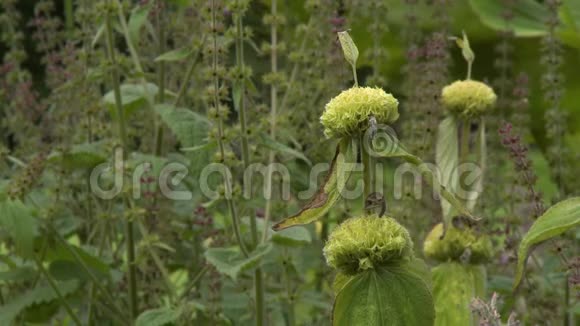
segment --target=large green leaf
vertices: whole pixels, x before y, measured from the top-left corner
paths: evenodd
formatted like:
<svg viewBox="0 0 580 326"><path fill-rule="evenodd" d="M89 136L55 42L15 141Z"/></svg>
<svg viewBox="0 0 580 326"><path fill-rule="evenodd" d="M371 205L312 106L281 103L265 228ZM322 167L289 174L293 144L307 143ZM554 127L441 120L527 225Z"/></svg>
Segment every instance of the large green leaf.
<svg viewBox="0 0 580 326"><path fill-rule="evenodd" d="M305 245L311 243L312 238L308 230L305 227L297 226L292 228L286 229L272 234L272 241L277 244L287 246L300 246Z"/></svg>
<svg viewBox="0 0 580 326"><path fill-rule="evenodd" d="M221 273L229 276L235 281L241 272L247 271L259 266L263 257L272 249L271 243L260 244L247 258L241 253L238 247L224 248L210 248L205 253L205 259Z"/></svg>
<svg viewBox="0 0 580 326"><path fill-rule="evenodd" d="M485 268L480 265L471 265L454 262L447 262L439 265L432 269L433 281L433 294L435 303L436 317L435 325L439 326L456 325L475 326L470 306L471 301L476 297L485 298Z"/></svg>
<svg viewBox="0 0 580 326"><path fill-rule="evenodd" d="M546 34L546 29L545 20L548 14L546 8L540 3L534 0L519 0L512 10L514 17L507 25L503 15L505 10L504 1L500 0L470 0L469 2L474 11L480 18L485 25L497 30L503 30L508 29L513 30L516 36L523 37L538 37Z"/></svg>
<svg viewBox="0 0 580 326"><path fill-rule="evenodd" d="M144 84L124 84L120 86L122 104L125 116L129 116L133 112L145 106L147 98L153 98L158 95L159 89L155 84L149 83ZM115 97L113 89L104 95L103 100L107 107L113 119L117 119L117 114Z"/></svg>
<svg viewBox="0 0 580 326"><path fill-rule="evenodd" d="M180 48L172 50L163 54L159 56L154 60L157 62L165 61L167 62L180 61L186 59L193 53L192 49L188 47L183 47L185 48Z"/></svg>
<svg viewBox="0 0 580 326"><path fill-rule="evenodd" d="M526 261L531 247L565 232L580 224L580 197L574 197L558 203L551 207L541 216L535 221L522 240L518 250L518 260L514 283L514 288L518 286L522 278Z"/></svg>
<svg viewBox="0 0 580 326"><path fill-rule="evenodd" d="M21 255L29 257L34 253L34 239L38 231L38 227L36 219L33 217L34 213L32 209L28 207L18 200L8 200L0 203L0 227L8 233L14 242L17 250Z"/></svg>
<svg viewBox="0 0 580 326"><path fill-rule="evenodd" d="M408 152L396 137L391 136L387 138L386 151L377 151L376 153L381 157L392 158L390 157L400 158L415 166L419 172L423 174L425 181L431 184L441 197L448 201L453 208L463 215L475 220L476 219L467 208L463 205L459 199L442 184L436 172L431 169L429 165L424 162L418 157ZM446 226L451 222L451 216L448 216L444 221Z"/></svg>
<svg viewBox="0 0 580 326"><path fill-rule="evenodd" d="M10 299L7 304L0 306L0 325L11 325L13 320L25 309L33 305L50 302L59 298L50 285L45 286L38 286L16 297ZM65 282L60 282L56 284L62 295L66 296L74 292L78 287L78 281L67 281Z"/></svg>
<svg viewBox="0 0 580 326"><path fill-rule="evenodd" d="M181 314L181 310L167 307L158 308L147 310L140 314L136 321L136 326L161 326L169 324L173 324L177 321Z"/></svg>
<svg viewBox="0 0 580 326"><path fill-rule="evenodd" d="M414 272L401 266L392 266L369 270L351 277L341 288L336 298L333 311L333 326L348 326L367 325L379 326L384 325L395 326L432 325L435 317L432 294L426 282Z"/></svg>
<svg viewBox="0 0 580 326"><path fill-rule="evenodd" d="M103 143L99 142L95 142L93 143L88 143L73 145L67 152L55 151L50 154L48 158L49 162L60 165L68 170L81 169L90 169L106 161L107 159L103 149Z"/></svg>
<svg viewBox="0 0 580 326"><path fill-rule="evenodd" d="M200 145L204 143L210 123L205 116L184 108L177 108L171 105L163 104L155 105L155 111L174 134L181 143L182 147L191 147Z"/></svg>
<svg viewBox="0 0 580 326"><path fill-rule="evenodd" d="M59 242L53 247L47 250L45 259L53 263L58 262L60 264L65 261L75 265L74 269L85 273L80 262L70 250L74 251L78 257L91 271L97 277L109 277L110 268L108 264L96 255L80 247L68 243L68 248ZM79 275L79 278L84 278L88 275ZM53 269L50 271L54 271L54 267ZM54 275L58 277L60 275Z"/></svg>
<svg viewBox="0 0 580 326"><path fill-rule="evenodd" d="M273 226L274 231L278 231L292 226L310 223L323 217L340 198L352 171L346 166L350 163L356 162L357 150L357 143L348 138L344 138L339 144L328 175L322 186L310 202L298 213L281 221Z"/></svg>
<svg viewBox="0 0 580 326"><path fill-rule="evenodd" d="M451 192L456 192L458 185L458 173L457 169L459 161L458 140L458 130L457 121L452 115L440 122L438 129L436 148L436 163L439 170L441 183L444 186ZM441 204L443 215L446 220L450 218L452 205L448 201L442 198L440 202Z"/></svg>

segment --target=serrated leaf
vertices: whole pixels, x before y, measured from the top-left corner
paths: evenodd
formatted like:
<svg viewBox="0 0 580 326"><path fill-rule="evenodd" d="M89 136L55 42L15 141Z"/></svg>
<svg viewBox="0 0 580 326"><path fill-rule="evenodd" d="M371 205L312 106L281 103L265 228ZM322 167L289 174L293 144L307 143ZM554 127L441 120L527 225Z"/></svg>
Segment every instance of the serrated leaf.
<svg viewBox="0 0 580 326"><path fill-rule="evenodd" d="M453 116L449 116L440 123L438 128L436 148L436 164L439 169L441 178L441 184L447 188L451 192L455 192L458 186L459 178L457 168L459 162L458 137L458 130L457 121ZM449 220L452 214L451 205L448 201L442 198L440 202L444 219Z"/></svg>
<svg viewBox="0 0 580 326"><path fill-rule="evenodd" d="M300 246L305 245L311 243L312 239L310 233L307 229L303 227L298 226L288 229L282 230L278 232L274 232L271 238L273 242L280 245L289 246Z"/></svg>
<svg viewBox="0 0 580 326"><path fill-rule="evenodd" d="M193 52L191 48L186 47L184 48L175 49L173 50L165 53L157 57L154 61L157 62L171 62L184 60L188 58Z"/></svg>
<svg viewBox="0 0 580 326"><path fill-rule="evenodd" d="M358 49L356 45L347 31L337 32L337 34L346 60L351 66L356 67L356 63L358 59L359 53Z"/></svg>
<svg viewBox="0 0 580 326"><path fill-rule="evenodd" d="M551 207L541 216L535 221L523 238L519 246L518 253L518 259L516 271L514 279L514 289L518 286L521 281L524 271L525 264L531 247L561 234L580 224L580 197L575 197L560 202Z"/></svg>
<svg viewBox="0 0 580 326"><path fill-rule="evenodd" d="M209 248L204 254L207 261L212 265L221 273L230 277L235 281L241 272L247 271L259 266L263 257L272 249L271 243L268 243L260 245L246 257L241 253L238 247L224 248Z"/></svg>
<svg viewBox="0 0 580 326"><path fill-rule="evenodd" d="M68 247L76 252L76 253L88 268L98 277L108 277L110 272L110 268L108 264L100 258L86 250L80 247L68 243ZM76 258L64 245L60 243L57 244L46 252L46 260L51 262L58 261L67 261L76 264L78 268L84 272L84 270Z"/></svg>
<svg viewBox="0 0 580 326"><path fill-rule="evenodd" d="M433 281L433 294L435 303L436 317L435 326L460 325L475 325L470 307L471 300L477 297L485 298L485 267L478 265L471 265L454 262L449 262L438 265L432 269Z"/></svg>
<svg viewBox="0 0 580 326"><path fill-rule="evenodd" d="M40 304L53 301L58 299L58 296L50 286L46 285L47 286L38 286L10 300L6 305L0 306L0 325L11 325L14 319L26 308L36 304ZM58 288L63 296L66 296L74 292L78 287L78 281L67 281L57 283Z"/></svg>
<svg viewBox="0 0 580 326"><path fill-rule="evenodd" d="M16 268L5 271L0 271L0 282L13 282L17 283L29 281L33 279L38 275L36 271L31 267L27 266L21 266Z"/></svg>
<svg viewBox="0 0 580 326"><path fill-rule="evenodd" d="M340 141L338 146L328 174L322 186L310 202L298 213L281 221L273 226L273 230L278 231L292 226L310 223L323 217L340 198L352 171L353 170L347 168L347 164L356 162L357 151L357 142L345 138Z"/></svg>
<svg viewBox="0 0 580 326"><path fill-rule="evenodd" d="M430 184L437 191L439 195L450 203L452 207L462 214L474 220L479 220L473 216L469 210L462 204L460 200L441 183L439 175L430 169L428 165L423 162L420 158L408 152L396 137L388 137L389 144L386 145L389 150L382 152L377 152L382 157L395 157L400 158L417 167L418 171L425 175L431 175L432 177L427 177L423 179ZM446 226L451 222L450 217L445 222Z"/></svg>
<svg viewBox="0 0 580 326"><path fill-rule="evenodd" d="M151 2L144 5L137 6L132 10L127 26L130 38L133 43L138 45L140 37L140 31L141 29L147 21L147 20L152 8L152 4Z"/></svg>
<svg viewBox="0 0 580 326"><path fill-rule="evenodd" d="M155 106L155 111L178 139L184 147L191 147L200 145L204 142L210 123L205 116L184 108L177 108L172 105L163 104Z"/></svg>
<svg viewBox="0 0 580 326"><path fill-rule="evenodd" d="M167 307L158 308L147 310L140 314L136 321L136 326L161 326L175 323L179 318L181 314L180 309L175 309Z"/></svg>
<svg viewBox="0 0 580 326"><path fill-rule="evenodd" d="M124 84L120 87L123 110L126 117L137 110L145 106L147 97L152 98L158 95L159 89L155 84L149 83L144 84ZM114 91L112 90L104 95L103 100L107 107L113 119L117 120L117 112Z"/></svg>
<svg viewBox="0 0 580 326"><path fill-rule="evenodd" d="M351 326L366 325L381 326L385 325L394 326L433 325L435 315L432 296L428 286L423 279L416 274L401 266L391 266L368 270L351 277L342 287L335 300L333 311L333 326Z"/></svg>
<svg viewBox="0 0 580 326"><path fill-rule="evenodd" d="M0 226L7 232L14 242L18 253L26 257L30 257L34 252L34 239L38 232L38 227L33 210L25 205L19 200L8 200L0 203Z"/></svg>
<svg viewBox="0 0 580 326"><path fill-rule="evenodd" d="M51 163L60 165L67 170L82 169L90 169L106 161L107 159L102 147L102 143L94 142L96 143L89 143L73 145L69 150L65 152L55 151L49 155L48 160Z"/></svg>
<svg viewBox="0 0 580 326"><path fill-rule="evenodd" d="M261 144L270 149L278 152L287 154L297 158L305 162L310 166L312 166L312 162L302 153L288 146L273 139L265 134L260 134Z"/></svg>

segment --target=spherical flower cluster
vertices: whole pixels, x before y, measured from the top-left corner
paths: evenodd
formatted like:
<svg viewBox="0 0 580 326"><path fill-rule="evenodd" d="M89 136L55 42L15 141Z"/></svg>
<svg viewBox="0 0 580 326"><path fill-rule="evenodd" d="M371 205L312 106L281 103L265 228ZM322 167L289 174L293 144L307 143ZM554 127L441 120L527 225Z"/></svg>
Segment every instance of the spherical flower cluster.
<svg viewBox="0 0 580 326"><path fill-rule="evenodd" d="M397 120L399 116L397 99L380 88L362 87L354 87L340 93L340 94L332 99L327 104L320 120L325 129L324 132L327 137L342 137L364 132L369 127L369 118L373 115L378 124L388 124Z"/></svg>
<svg viewBox="0 0 580 326"><path fill-rule="evenodd" d="M353 275L362 271L383 266L401 261L412 256L412 242L408 231L395 220L387 217L381 217L375 215L364 216L348 219L340 225L331 233L323 251L328 265L347 275Z"/></svg>
<svg viewBox="0 0 580 326"><path fill-rule="evenodd" d="M450 226L442 240L443 230L443 224L438 224L432 230L427 237L424 243L424 253L426 257L442 262L453 261L463 261L472 264L477 264L486 262L492 257L493 253L492 245L490 239L485 235L476 234L474 230L470 228L461 229Z"/></svg>
<svg viewBox="0 0 580 326"><path fill-rule="evenodd" d="M442 95L442 103L445 108L454 115L466 118L477 117L485 113L494 107L497 97L492 88L481 82L470 80L466 80L464 81L457 81L443 88Z"/></svg>

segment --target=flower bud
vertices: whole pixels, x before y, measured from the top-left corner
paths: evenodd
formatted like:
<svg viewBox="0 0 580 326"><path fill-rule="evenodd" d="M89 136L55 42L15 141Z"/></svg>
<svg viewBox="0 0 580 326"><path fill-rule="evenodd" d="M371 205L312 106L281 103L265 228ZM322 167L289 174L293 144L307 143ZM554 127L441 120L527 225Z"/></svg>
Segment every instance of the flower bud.
<svg viewBox="0 0 580 326"><path fill-rule="evenodd" d="M444 107L451 113L457 116L466 118L477 117L492 109L496 103L497 97L492 88L481 82L470 80L466 80L464 81L457 81L443 88L441 101Z"/></svg>
<svg viewBox="0 0 580 326"><path fill-rule="evenodd" d="M331 233L323 251L328 265L347 275L353 275L368 269L375 268L402 261L412 256L412 243L408 231L395 220L391 218L382 217L375 214L348 219L340 225Z"/></svg>
<svg viewBox="0 0 580 326"><path fill-rule="evenodd" d="M368 127L369 118L373 115L378 124L388 124L397 120L399 116L397 99L380 88L362 87L354 87L342 92L331 100L326 106L320 120L325 128L324 132L327 137L339 137L352 135L364 132Z"/></svg>
<svg viewBox="0 0 580 326"><path fill-rule="evenodd" d="M460 229L452 226L449 227L442 239L444 229L441 223L434 227L427 237L424 243L424 253L426 257L442 262L453 261L463 261L472 264L477 264L487 262L493 255L493 249L490 239L485 235L476 233L473 229L469 228Z"/></svg>

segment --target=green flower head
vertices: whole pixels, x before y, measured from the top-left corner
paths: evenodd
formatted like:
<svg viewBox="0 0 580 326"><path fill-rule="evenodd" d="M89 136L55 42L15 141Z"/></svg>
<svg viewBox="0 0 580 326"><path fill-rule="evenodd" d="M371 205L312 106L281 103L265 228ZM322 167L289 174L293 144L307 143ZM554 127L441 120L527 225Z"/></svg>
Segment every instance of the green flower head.
<svg viewBox="0 0 580 326"><path fill-rule="evenodd" d="M348 219L340 225L331 233L323 251L328 265L347 275L352 275L368 269L386 265L412 257L413 252L411 239L407 230L392 218L380 217L377 214Z"/></svg>
<svg viewBox="0 0 580 326"><path fill-rule="evenodd" d="M445 108L450 112L455 115L468 118L480 116L494 107L497 97L492 88L481 82L470 80L463 81L456 81L449 85L443 88L442 95L442 102Z"/></svg>
<svg viewBox="0 0 580 326"><path fill-rule="evenodd" d="M362 87L354 87L340 93L340 94L332 99L327 104L320 120L325 129L324 132L327 138L347 136L363 132L368 128L369 117L374 116L378 124L388 124L397 120L399 116L397 99L380 88Z"/></svg>
<svg viewBox="0 0 580 326"><path fill-rule="evenodd" d="M453 261L465 261L471 264L477 264L487 262L493 255L493 249L490 239L485 235L476 234L474 230L469 228L461 229L450 226L447 231L443 239L440 238L443 234L443 224L438 224L432 230L427 237L424 243L424 253L426 257L442 262Z"/></svg>

